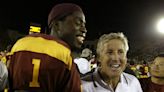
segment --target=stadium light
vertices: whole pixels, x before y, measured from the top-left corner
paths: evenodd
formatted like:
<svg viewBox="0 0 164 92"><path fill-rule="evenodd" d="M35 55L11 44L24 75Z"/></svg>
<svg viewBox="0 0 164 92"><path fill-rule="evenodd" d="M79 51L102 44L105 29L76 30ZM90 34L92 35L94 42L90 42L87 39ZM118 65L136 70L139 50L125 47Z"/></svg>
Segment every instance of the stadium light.
<svg viewBox="0 0 164 92"><path fill-rule="evenodd" d="M164 18L162 18L162 20L161 18L157 24L157 29L159 32L164 34Z"/></svg>

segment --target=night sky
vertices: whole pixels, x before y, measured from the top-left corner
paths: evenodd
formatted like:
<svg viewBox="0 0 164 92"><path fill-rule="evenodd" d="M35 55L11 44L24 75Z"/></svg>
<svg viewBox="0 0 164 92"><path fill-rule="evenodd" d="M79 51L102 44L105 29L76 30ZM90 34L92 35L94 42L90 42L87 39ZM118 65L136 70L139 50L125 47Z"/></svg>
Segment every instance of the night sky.
<svg viewBox="0 0 164 92"><path fill-rule="evenodd" d="M164 18L164 0L19 0L21 1L15 0L5 0L5 2L1 2L0 12L0 27L4 27L8 29L16 30L20 33L26 34L28 32L29 26L31 22L41 24L43 31L47 25L47 17L50 10L54 4L65 2L70 2L75 3L81 6L86 16L86 20L87 22L86 26L88 31L87 36L87 40L92 40L97 38L101 35L105 33L114 32L123 32L128 38L132 42L137 40L139 41L145 39L151 39L152 35L153 37L155 33L155 23L159 18L163 16ZM0 30L2 34L2 32L4 30Z"/></svg>

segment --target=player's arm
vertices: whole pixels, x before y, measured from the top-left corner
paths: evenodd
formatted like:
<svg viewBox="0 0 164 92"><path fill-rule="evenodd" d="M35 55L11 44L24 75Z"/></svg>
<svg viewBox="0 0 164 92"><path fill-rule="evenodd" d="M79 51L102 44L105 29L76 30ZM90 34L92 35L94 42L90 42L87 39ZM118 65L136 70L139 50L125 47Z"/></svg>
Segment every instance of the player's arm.
<svg viewBox="0 0 164 92"><path fill-rule="evenodd" d="M0 60L0 91L4 89L7 85L8 81L8 71L6 65L2 62Z"/></svg>

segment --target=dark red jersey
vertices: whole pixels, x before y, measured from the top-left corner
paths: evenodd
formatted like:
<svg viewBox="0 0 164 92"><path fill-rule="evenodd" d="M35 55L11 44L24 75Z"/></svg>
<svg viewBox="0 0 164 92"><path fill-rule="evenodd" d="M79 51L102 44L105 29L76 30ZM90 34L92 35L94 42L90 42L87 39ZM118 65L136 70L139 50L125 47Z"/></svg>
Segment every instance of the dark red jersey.
<svg viewBox="0 0 164 92"><path fill-rule="evenodd" d="M81 92L81 88L80 77L78 73L75 65L72 60L71 53L71 52L67 45L60 41L53 38L53 37L46 35L37 34L35 35L31 35L23 38L17 41L15 45L13 47L11 52L12 54L10 63L9 68L9 75L10 89L13 90L23 90L31 92Z"/></svg>
<svg viewBox="0 0 164 92"><path fill-rule="evenodd" d="M143 92L164 92L164 85L161 85L153 83L150 78L143 78L145 79L140 79L141 86L143 90Z"/></svg>

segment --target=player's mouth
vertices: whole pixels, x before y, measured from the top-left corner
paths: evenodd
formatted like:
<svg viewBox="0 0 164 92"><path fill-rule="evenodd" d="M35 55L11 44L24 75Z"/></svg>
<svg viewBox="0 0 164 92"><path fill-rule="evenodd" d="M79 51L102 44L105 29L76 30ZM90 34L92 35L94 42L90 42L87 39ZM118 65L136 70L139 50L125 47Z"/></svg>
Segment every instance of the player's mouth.
<svg viewBox="0 0 164 92"><path fill-rule="evenodd" d="M76 35L76 37L79 43L82 44L83 44L85 39L85 35Z"/></svg>

